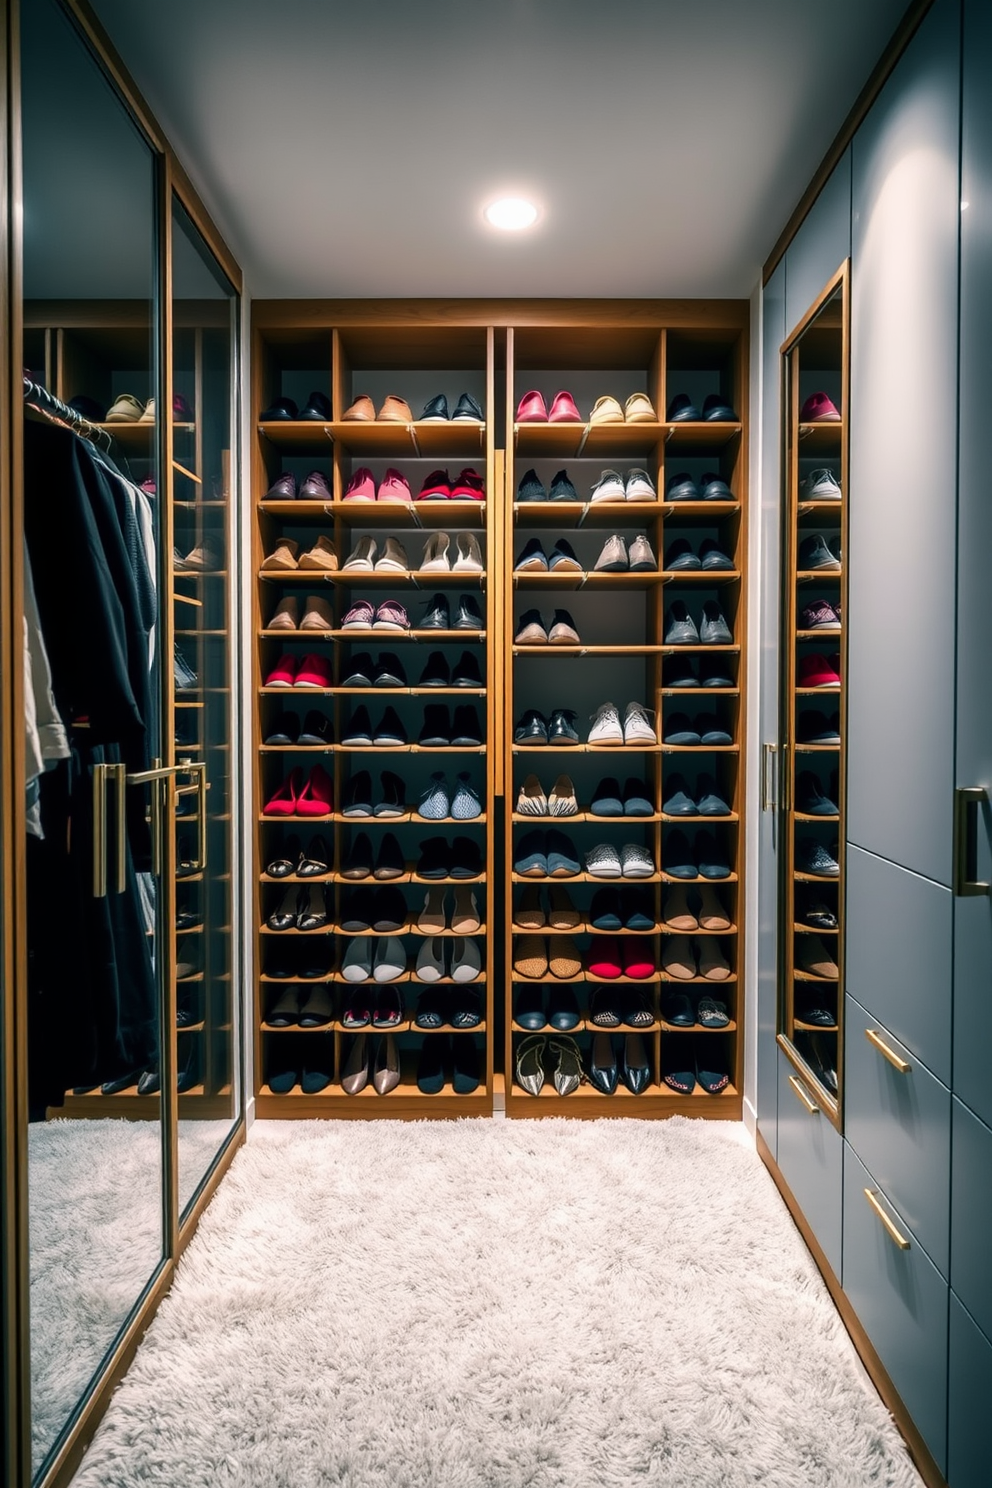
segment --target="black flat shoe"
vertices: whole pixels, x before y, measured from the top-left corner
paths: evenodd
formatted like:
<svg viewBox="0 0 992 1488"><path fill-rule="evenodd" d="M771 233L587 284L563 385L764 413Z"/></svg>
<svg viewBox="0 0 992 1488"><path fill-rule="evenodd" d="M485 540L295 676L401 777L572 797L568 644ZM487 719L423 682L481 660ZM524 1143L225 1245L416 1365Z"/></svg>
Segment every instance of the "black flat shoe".
<svg viewBox="0 0 992 1488"><path fill-rule="evenodd" d="M305 854L301 857L296 875L301 879L311 879L325 877L331 872L331 855L326 841L320 834L310 838Z"/></svg>
<svg viewBox="0 0 992 1488"><path fill-rule="evenodd" d="M424 630L447 630L451 629L448 601L443 593L437 592L427 601L424 614L420 620L418 628Z"/></svg>
<svg viewBox="0 0 992 1488"><path fill-rule="evenodd" d="M434 837L423 841L420 845L421 853L416 870L416 876L421 879L434 880L444 879L450 876L451 850L445 837Z"/></svg>
<svg viewBox="0 0 992 1488"><path fill-rule="evenodd" d="M417 1069L417 1085L423 1095L435 1095L441 1093L445 1084L445 1066L450 1060L450 1038L443 1035L433 1035L424 1038Z"/></svg>
<svg viewBox="0 0 992 1488"><path fill-rule="evenodd" d="M470 838L463 836L458 836L452 841L449 874L452 878L469 880L479 877L484 869L478 844Z"/></svg>
<svg viewBox="0 0 992 1488"><path fill-rule="evenodd" d="M547 1022L556 1032L570 1032L577 1028L580 1021L579 1007L574 990L569 986L553 986L548 990L547 1013Z"/></svg>
<svg viewBox="0 0 992 1488"><path fill-rule="evenodd" d="M333 729L331 720L314 708L306 713L298 742L302 745L327 745L333 743Z"/></svg>
<svg viewBox="0 0 992 1488"><path fill-rule="evenodd" d="M624 1083L633 1095L641 1095L650 1084L651 1076L650 1064L644 1042L638 1033L629 1033L624 1036L622 1057L621 1074Z"/></svg>
<svg viewBox="0 0 992 1488"><path fill-rule="evenodd" d="M298 911L300 892L294 884L286 889L281 899L275 908L267 917L266 924L269 929L276 932L286 931L295 927Z"/></svg>
<svg viewBox="0 0 992 1488"><path fill-rule="evenodd" d="M481 1082L480 1061L474 1038L466 1037L451 1039L452 1059L452 1084L455 1095L471 1095L477 1090Z"/></svg>
<svg viewBox="0 0 992 1488"><path fill-rule="evenodd" d="M537 985L522 985L517 989L514 1019L518 1026L530 1032L540 1031L548 1025L543 1003L544 986Z"/></svg>
<svg viewBox="0 0 992 1488"><path fill-rule="evenodd" d="M612 1039L608 1033L598 1031L593 1038L588 1063L588 1073L590 1081L596 1089L605 1095L613 1095L617 1087L619 1076L619 1069Z"/></svg>
<svg viewBox="0 0 992 1488"><path fill-rule="evenodd" d="M394 818L404 815L406 811L405 799L406 793L405 781L392 771L383 771L380 776L381 784L381 795L374 808L374 815L378 818Z"/></svg>
<svg viewBox="0 0 992 1488"><path fill-rule="evenodd" d="M341 872L346 879L363 879L372 875L374 858L371 839L367 833L361 831L355 838L345 856Z"/></svg>
<svg viewBox="0 0 992 1488"><path fill-rule="evenodd" d="M552 745L578 745L579 737L574 725L576 714L573 710L563 709L557 709L551 715L548 727L548 743Z"/></svg>
<svg viewBox="0 0 992 1488"><path fill-rule="evenodd" d="M367 652L361 652L354 655L344 666L345 675L340 684L343 688L364 687L370 687L375 673L375 666L371 654Z"/></svg>
<svg viewBox="0 0 992 1488"><path fill-rule="evenodd" d="M331 420L331 404L327 395L319 391L311 391L306 407L300 411L299 416L300 420L328 422Z"/></svg>
<svg viewBox="0 0 992 1488"><path fill-rule="evenodd" d="M404 855L397 839L393 833L387 832L383 837L374 867L374 877L378 880L390 880L402 876L407 869Z"/></svg>
<svg viewBox="0 0 992 1488"><path fill-rule="evenodd" d="M596 986L592 995L590 1009L590 1021L598 1028L613 1030L620 1027L622 1021L618 998L618 989L611 986Z"/></svg>
<svg viewBox="0 0 992 1488"><path fill-rule="evenodd" d="M418 687L446 687L450 685L450 672L447 660L442 652L434 651L429 655L423 671L418 682Z"/></svg>
<svg viewBox="0 0 992 1488"><path fill-rule="evenodd" d="M274 403L261 412L259 416L261 422L284 421L295 421L299 418L298 407L290 397L281 397L276 399Z"/></svg>
<svg viewBox="0 0 992 1488"><path fill-rule="evenodd" d="M696 1083L694 1052L691 1037L674 1035L662 1040L662 1077L665 1083L678 1094L691 1095Z"/></svg>
<svg viewBox="0 0 992 1488"><path fill-rule="evenodd" d="M723 1040L719 1037L703 1037L696 1040L696 1079L703 1090L710 1095L718 1094L728 1086L729 1082L725 1054L722 1046Z"/></svg>
<svg viewBox="0 0 992 1488"><path fill-rule="evenodd" d="M459 630L484 630L484 620L476 600L470 595L459 595L458 600L458 607L453 628Z"/></svg>
<svg viewBox="0 0 992 1488"><path fill-rule="evenodd" d="M373 686L386 688L407 687L408 683L405 670L399 658L394 653L384 652L380 654L373 678Z"/></svg>
<svg viewBox="0 0 992 1488"><path fill-rule="evenodd" d="M467 1031L476 1028L482 1021L482 1010L480 992L460 985L451 990L449 1002L450 1012L448 1017L452 1027L458 1030Z"/></svg>
<svg viewBox="0 0 992 1488"><path fill-rule="evenodd" d="M342 816L353 818L371 817L373 813L372 794L372 781L370 771L360 770L346 783L340 809Z"/></svg>
<svg viewBox="0 0 992 1488"><path fill-rule="evenodd" d="M477 747L483 744L482 730L477 711L474 705L460 705L454 709L454 713L451 744L460 747Z"/></svg>
<svg viewBox="0 0 992 1488"><path fill-rule="evenodd" d="M397 887L387 886L375 889L371 921L371 927L378 933L394 934L400 931L405 925L407 917L407 906L402 891Z"/></svg>
<svg viewBox="0 0 992 1488"><path fill-rule="evenodd" d="M446 747L452 743L450 713L446 704L426 704L424 712L424 722L418 740L419 745L423 747Z"/></svg>
<svg viewBox="0 0 992 1488"><path fill-rule="evenodd" d="M300 1027L312 1028L325 1026L333 1018L333 998L331 990L327 984L322 983L311 987L305 1000L300 1007L299 1022Z"/></svg>
<svg viewBox="0 0 992 1488"><path fill-rule="evenodd" d="M371 888L361 888L348 893L342 902L339 928L344 932L350 934L360 933L371 929L374 910L374 896Z"/></svg>
<svg viewBox="0 0 992 1488"><path fill-rule="evenodd" d="M469 651L463 651L451 670L451 685L455 687L476 687L481 688L483 684L479 663L476 657Z"/></svg>
<svg viewBox="0 0 992 1488"><path fill-rule="evenodd" d="M294 834L285 839L276 857L267 864L266 873L273 878L287 878L295 873L302 856L301 838Z"/></svg>
<svg viewBox="0 0 992 1488"><path fill-rule="evenodd" d="M301 890L298 903L297 929L306 932L322 929L326 926L330 917L324 891L321 887L316 886Z"/></svg>
<svg viewBox="0 0 992 1488"><path fill-rule="evenodd" d="M446 1025L449 1021L448 998L448 987L434 985L426 989L419 994L413 1021L416 1027L425 1030L436 1030Z"/></svg>
<svg viewBox="0 0 992 1488"><path fill-rule="evenodd" d="M265 737L263 741L266 745L275 746L290 746L300 741L300 719L297 713L288 710L280 713L275 720L273 728Z"/></svg>
<svg viewBox="0 0 992 1488"><path fill-rule="evenodd" d="M378 748L385 748L402 746L408 744L408 738L406 730L396 711L392 706L388 706L384 711L382 718L375 727L372 738L373 745Z"/></svg>
<svg viewBox="0 0 992 1488"><path fill-rule="evenodd" d="M540 712L534 709L527 709L522 716L514 731L514 742L518 744L545 745L548 741L548 722Z"/></svg>

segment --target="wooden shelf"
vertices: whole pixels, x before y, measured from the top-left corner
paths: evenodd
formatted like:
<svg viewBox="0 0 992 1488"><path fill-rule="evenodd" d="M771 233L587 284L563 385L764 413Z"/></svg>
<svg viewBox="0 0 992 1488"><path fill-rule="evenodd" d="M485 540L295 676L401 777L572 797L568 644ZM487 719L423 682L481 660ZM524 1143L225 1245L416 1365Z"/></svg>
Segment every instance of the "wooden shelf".
<svg viewBox="0 0 992 1488"><path fill-rule="evenodd" d="M268 442L287 454L315 454L329 457L335 443L351 454L377 458L392 457L412 459L465 456L483 457L486 449L486 426L461 420L444 422L334 421L284 420L257 424L259 431Z"/></svg>

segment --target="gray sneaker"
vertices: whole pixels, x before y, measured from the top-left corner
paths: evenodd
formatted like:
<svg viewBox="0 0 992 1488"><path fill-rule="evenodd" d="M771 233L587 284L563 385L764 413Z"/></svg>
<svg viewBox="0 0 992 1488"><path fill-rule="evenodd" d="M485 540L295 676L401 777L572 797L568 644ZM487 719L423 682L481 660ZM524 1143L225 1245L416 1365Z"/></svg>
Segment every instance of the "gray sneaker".
<svg viewBox="0 0 992 1488"><path fill-rule="evenodd" d="M699 635L702 644L720 645L733 643L733 636L719 607L715 601L707 601L703 608L703 617L700 627Z"/></svg>
<svg viewBox="0 0 992 1488"><path fill-rule="evenodd" d="M798 551L798 569L807 571L818 570L839 570L841 566L839 559L831 550L822 534L817 533L809 536L800 543Z"/></svg>
<svg viewBox="0 0 992 1488"><path fill-rule="evenodd" d="M593 486L590 497L590 504L595 504L607 501L622 501L626 499L625 485L623 479L617 471L611 469L607 469L602 472L599 480Z"/></svg>
<svg viewBox="0 0 992 1488"><path fill-rule="evenodd" d="M418 817L429 820L442 820L450 815L450 797L446 777L443 772L437 772L431 775L431 782L422 793L417 810Z"/></svg>
<svg viewBox="0 0 992 1488"><path fill-rule="evenodd" d="M595 571L602 572L616 572L627 571L629 567L629 559L626 544L623 537L617 534L613 534L606 539L595 563Z"/></svg>
<svg viewBox="0 0 992 1488"><path fill-rule="evenodd" d="M632 539L629 549L630 572L657 571L657 558L646 535L642 533L637 535Z"/></svg>
<svg viewBox="0 0 992 1488"><path fill-rule="evenodd" d="M681 601L675 601L666 612L664 645L695 645L700 643L700 634L692 617L688 614L685 604Z"/></svg>
<svg viewBox="0 0 992 1488"><path fill-rule="evenodd" d="M482 812L480 798L471 783L470 776L466 773L459 773L457 778L455 795L451 804L451 816L457 820L468 820L478 817Z"/></svg>
<svg viewBox="0 0 992 1488"><path fill-rule="evenodd" d="M840 500L842 496L841 488L832 471L828 467L812 471L800 485L800 499L807 500Z"/></svg>

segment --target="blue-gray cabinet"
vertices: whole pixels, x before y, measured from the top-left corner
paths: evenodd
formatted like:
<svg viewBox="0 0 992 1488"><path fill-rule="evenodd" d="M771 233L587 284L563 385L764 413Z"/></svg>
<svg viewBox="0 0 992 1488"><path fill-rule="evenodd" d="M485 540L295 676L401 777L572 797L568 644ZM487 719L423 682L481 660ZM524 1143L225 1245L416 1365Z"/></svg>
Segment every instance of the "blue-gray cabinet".
<svg viewBox="0 0 992 1488"><path fill-rule="evenodd" d="M948 1423L947 1479L952 1488L987 1488L992 1474L989 1443L989 1402L992 1398L992 1345L952 1291L950 1298L949 1330Z"/></svg>
<svg viewBox="0 0 992 1488"><path fill-rule="evenodd" d="M841 1211L843 1176L843 1139L817 1104L816 1090L812 1083L804 1080L783 1052L778 1052L778 1129L777 1164L834 1273L840 1278L842 1263L842 1236Z"/></svg>

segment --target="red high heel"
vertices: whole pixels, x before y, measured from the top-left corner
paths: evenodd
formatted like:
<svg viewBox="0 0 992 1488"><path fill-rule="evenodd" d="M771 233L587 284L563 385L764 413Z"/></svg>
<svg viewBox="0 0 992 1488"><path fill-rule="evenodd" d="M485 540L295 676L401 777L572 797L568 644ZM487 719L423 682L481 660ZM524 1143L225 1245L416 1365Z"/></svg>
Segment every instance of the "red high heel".
<svg viewBox="0 0 992 1488"><path fill-rule="evenodd" d="M303 769L296 767L262 809L264 815L293 815L297 813L300 794L303 787Z"/></svg>
<svg viewBox="0 0 992 1488"><path fill-rule="evenodd" d="M296 803L296 809L299 815L316 816L326 816L332 813L332 779L320 764L314 766L307 782Z"/></svg>

